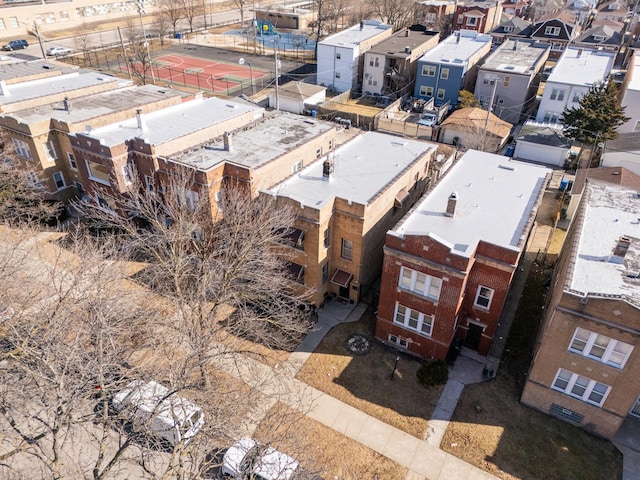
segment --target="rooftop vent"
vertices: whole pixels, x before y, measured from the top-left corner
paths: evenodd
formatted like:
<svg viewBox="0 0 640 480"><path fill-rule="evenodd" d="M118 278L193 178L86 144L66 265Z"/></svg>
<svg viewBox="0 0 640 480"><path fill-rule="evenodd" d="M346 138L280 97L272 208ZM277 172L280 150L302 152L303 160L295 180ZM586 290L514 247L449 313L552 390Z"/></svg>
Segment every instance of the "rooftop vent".
<svg viewBox="0 0 640 480"><path fill-rule="evenodd" d="M447 203L446 212L446 216L453 217L455 214L458 196L457 192L453 191L448 198Z"/></svg>
<svg viewBox="0 0 640 480"><path fill-rule="evenodd" d="M619 238L613 253L614 256L624 258L626 255L631 243L631 238L624 236L622 236Z"/></svg>

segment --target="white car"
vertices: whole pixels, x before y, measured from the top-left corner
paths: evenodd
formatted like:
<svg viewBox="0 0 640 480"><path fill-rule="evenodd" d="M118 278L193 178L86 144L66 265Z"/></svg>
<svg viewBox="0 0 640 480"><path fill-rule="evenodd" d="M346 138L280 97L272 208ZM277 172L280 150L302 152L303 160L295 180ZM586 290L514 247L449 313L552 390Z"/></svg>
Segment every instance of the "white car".
<svg viewBox="0 0 640 480"><path fill-rule="evenodd" d="M290 480L299 466L298 462L291 457L268 446L260 444L251 438L242 438L227 450L223 458L222 473L238 480L258 479L263 480Z"/></svg>
<svg viewBox="0 0 640 480"><path fill-rule="evenodd" d="M61 55L68 54L72 52L72 49L67 47L58 46L54 46L47 49L46 54L48 56L56 56Z"/></svg>

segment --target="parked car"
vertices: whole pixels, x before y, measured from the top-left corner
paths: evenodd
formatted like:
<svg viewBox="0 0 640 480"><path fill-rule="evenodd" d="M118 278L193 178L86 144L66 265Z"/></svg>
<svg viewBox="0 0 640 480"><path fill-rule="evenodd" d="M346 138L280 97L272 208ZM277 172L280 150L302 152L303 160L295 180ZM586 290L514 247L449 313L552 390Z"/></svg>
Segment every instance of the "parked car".
<svg viewBox="0 0 640 480"><path fill-rule="evenodd" d="M268 446L261 444L250 438L242 438L229 448L224 455L221 469L223 474L230 476L234 479L241 480L259 479L264 480L293 480L294 474L298 468L299 463L291 457Z"/></svg>
<svg viewBox="0 0 640 480"><path fill-rule="evenodd" d="M151 434L167 441L173 447L183 440L187 443L204 427L204 416L202 410L192 402L175 394L171 394L167 388L154 381L135 380L131 382L121 391L112 398L111 403L116 412L129 412L133 430Z"/></svg>
<svg viewBox="0 0 640 480"><path fill-rule="evenodd" d="M58 46L54 46L47 49L46 54L48 56L55 56L67 54L72 53L72 49L67 47Z"/></svg>
<svg viewBox="0 0 640 480"><path fill-rule="evenodd" d="M27 48L30 44L24 39L20 39L16 40L13 40L8 43L2 47L3 50L8 51L23 49Z"/></svg>

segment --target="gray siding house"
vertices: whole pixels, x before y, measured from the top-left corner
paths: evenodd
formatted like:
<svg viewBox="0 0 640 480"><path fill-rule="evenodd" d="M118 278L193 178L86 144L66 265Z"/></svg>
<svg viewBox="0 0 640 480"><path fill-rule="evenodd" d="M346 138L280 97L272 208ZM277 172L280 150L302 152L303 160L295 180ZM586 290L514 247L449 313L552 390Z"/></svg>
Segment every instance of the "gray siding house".
<svg viewBox="0 0 640 480"><path fill-rule="evenodd" d="M511 38L506 40L487 59L479 69L474 92L484 108L488 108L491 103L491 111L501 119L513 124L519 123L521 117L534 102L539 80L538 74L544 66L549 54L550 46L528 39Z"/></svg>

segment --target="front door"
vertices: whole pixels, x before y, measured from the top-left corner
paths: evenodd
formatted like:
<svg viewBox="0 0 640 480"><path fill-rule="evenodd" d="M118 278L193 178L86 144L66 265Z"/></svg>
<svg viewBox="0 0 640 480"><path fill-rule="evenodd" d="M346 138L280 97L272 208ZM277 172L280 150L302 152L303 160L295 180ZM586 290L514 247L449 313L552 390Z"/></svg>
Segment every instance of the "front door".
<svg viewBox="0 0 640 480"><path fill-rule="evenodd" d="M465 346L473 350L477 350L481 337L483 330L483 326L473 323L469 322L468 329L465 341Z"/></svg>
<svg viewBox="0 0 640 480"><path fill-rule="evenodd" d="M345 286L340 286L339 289L339 296L342 298L349 299L349 285Z"/></svg>

